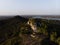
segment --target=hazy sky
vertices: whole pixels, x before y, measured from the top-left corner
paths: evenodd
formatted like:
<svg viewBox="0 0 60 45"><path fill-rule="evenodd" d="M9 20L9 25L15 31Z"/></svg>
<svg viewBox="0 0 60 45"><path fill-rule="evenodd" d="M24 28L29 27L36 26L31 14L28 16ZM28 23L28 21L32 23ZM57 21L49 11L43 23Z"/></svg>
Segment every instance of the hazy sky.
<svg viewBox="0 0 60 45"><path fill-rule="evenodd" d="M50 14L48 15L52 14L56 14L54 15L60 14L60 0L0 0L0 15L9 15L7 14L12 15L17 15L21 14L19 15L24 14L22 15L27 14L41 14L39 15L44 14Z"/></svg>

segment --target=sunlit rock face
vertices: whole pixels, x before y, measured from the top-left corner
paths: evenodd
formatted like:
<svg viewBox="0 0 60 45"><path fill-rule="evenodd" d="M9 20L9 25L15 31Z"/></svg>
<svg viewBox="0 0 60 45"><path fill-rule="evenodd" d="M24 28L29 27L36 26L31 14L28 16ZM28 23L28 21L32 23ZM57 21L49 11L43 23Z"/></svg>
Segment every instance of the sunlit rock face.
<svg viewBox="0 0 60 45"><path fill-rule="evenodd" d="M32 19L28 19L30 20L26 23L29 25L30 25L34 32L37 32L37 27L35 21Z"/></svg>

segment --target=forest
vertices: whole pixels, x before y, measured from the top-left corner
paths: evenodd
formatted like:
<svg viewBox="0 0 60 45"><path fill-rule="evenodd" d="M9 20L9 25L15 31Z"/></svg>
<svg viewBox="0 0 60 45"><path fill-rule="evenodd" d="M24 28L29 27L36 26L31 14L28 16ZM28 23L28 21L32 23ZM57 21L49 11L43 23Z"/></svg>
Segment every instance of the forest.
<svg viewBox="0 0 60 45"><path fill-rule="evenodd" d="M47 19L41 19L41 18L39 18L37 19L37 18L34 19L34 18L25 18L20 16L16 16L12 18L6 19L5 20L0 20L0 45L60 45L60 20L47 20ZM33 30L33 28L36 28L36 31ZM29 24L27 22L29 22ZM35 27L34 26L35 26ZM33 27L33 28L32 27Z"/></svg>

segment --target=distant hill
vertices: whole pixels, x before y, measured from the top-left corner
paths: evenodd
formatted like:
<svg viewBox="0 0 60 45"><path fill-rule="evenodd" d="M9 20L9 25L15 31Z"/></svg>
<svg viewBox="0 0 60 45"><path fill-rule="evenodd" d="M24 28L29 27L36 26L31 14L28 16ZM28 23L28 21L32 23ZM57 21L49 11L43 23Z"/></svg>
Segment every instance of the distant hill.
<svg viewBox="0 0 60 45"><path fill-rule="evenodd" d="M13 16L0 16L0 20L4 20L7 19L15 17Z"/></svg>

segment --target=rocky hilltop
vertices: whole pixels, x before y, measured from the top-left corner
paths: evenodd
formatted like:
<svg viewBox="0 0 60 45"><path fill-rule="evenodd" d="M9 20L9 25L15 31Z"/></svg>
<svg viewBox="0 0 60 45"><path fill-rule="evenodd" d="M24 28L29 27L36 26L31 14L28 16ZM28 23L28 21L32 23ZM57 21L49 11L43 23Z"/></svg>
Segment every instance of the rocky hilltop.
<svg viewBox="0 0 60 45"><path fill-rule="evenodd" d="M58 20L53 20L39 19L35 18L37 19L33 18L29 17L31 18L27 18L19 16L14 16L16 17L6 19L4 20L0 20L0 45L60 45L60 40L59 42L60 38L60 21Z"/></svg>

